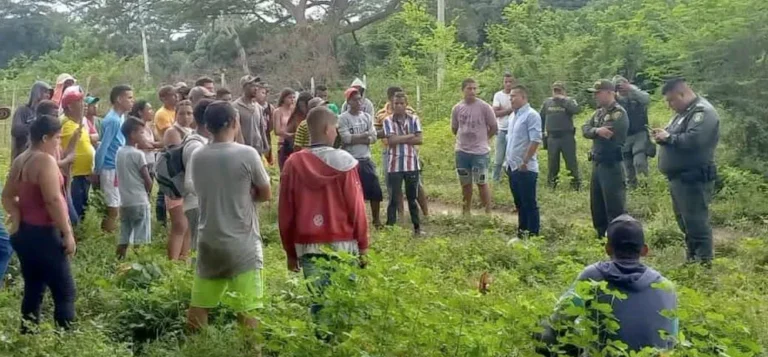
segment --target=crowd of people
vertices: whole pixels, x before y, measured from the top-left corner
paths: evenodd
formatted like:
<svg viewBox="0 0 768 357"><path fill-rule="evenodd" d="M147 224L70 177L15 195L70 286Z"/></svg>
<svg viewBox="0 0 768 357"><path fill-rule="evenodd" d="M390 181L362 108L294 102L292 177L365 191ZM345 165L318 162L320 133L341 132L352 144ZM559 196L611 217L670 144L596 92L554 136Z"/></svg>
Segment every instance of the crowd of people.
<svg viewBox="0 0 768 357"><path fill-rule="evenodd" d="M206 76L190 87L183 83L163 86L156 92L162 107L155 111L147 99L136 100L132 87L118 84L109 92L109 109L103 119L96 116L100 99L85 92L71 75L59 76L55 89L43 82L33 84L29 102L16 110L13 120L13 163L1 198L11 223L8 232L0 225L0 244L1 255L1 275L13 250L17 251L25 284L22 314L26 322L38 323L43 292L48 286L54 298L56 324L67 328L74 319L75 284L68 263L77 248L73 228L87 213L91 187L102 191L106 207L101 227L108 233L120 228L115 255L125 259L129 248L151 243L152 204L157 222L168 225L167 255L170 260L188 261L191 250L197 250L196 271L187 323L195 329L207 324L209 310L223 303L235 310L241 323L255 328L264 290L263 261L257 203L272 200L272 181L264 167L274 164L273 135L277 137L277 164L280 169L278 224L289 271L302 271L313 280L311 292L322 295L332 269L317 260L337 261L327 249L355 254L364 267L369 243L369 227L365 204L369 201L372 225L381 227L380 208L384 195L379 176L383 175L387 190L386 225L395 225L407 202L414 235L422 235L421 215L428 215L428 204L421 176L423 164L418 155L424 130L402 87L389 87L386 104L378 113L366 95L366 84L357 78L344 92L342 109L328 101L328 88L319 85L313 93L285 89L279 93L275 106L269 102L269 87L260 77L242 76L238 98ZM598 82L587 91L594 93L598 108L582 128L582 135L594 143L588 157L593 164L590 191L593 224L599 238L607 235L606 252L613 260L587 268L578 280L605 280L631 297L618 303L623 338L635 346L669 347L657 334L660 329L674 335L677 327L672 319L646 319L647 314L676 307L674 294L649 292L663 277L639 261L647 252L641 223L626 215L626 186L638 187L638 175L648 174L647 159L660 146L660 169L669 179L677 221L686 236L689 259L708 263L712 258L712 240L707 208L715 175L713 156L718 137L718 117L713 107L679 78L664 84L663 95L677 113L665 130L648 127L649 95L619 76ZM582 110L560 81L552 84L552 94L537 112L529 102L529 91L510 74L505 74L491 105L478 98L478 82L468 78L461 83L463 98L453 109L450 125L455 136L455 168L464 198L463 212L470 215L474 184L487 213L492 209L488 176L497 183L505 171L519 219L519 236L538 235L541 227L537 193L539 147L549 150L549 186L557 186L561 155L565 160L574 190L581 186L577 162L574 117ZM379 139L384 145L379 173L370 148ZM491 140L496 137L495 160L491 160ZM557 336L550 331L542 338L550 342ZM314 317L323 307L312 305ZM151 203L154 184L159 192Z"/></svg>

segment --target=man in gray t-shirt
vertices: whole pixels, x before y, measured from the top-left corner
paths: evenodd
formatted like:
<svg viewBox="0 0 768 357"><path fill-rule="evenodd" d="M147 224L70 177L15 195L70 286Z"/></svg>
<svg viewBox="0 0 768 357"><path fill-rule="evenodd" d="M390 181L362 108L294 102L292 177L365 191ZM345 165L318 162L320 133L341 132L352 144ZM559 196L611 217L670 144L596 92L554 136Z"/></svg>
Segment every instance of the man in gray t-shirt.
<svg viewBox="0 0 768 357"><path fill-rule="evenodd" d="M263 166L260 155L254 148L234 142L238 127L236 110L228 102L218 101L209 105L204 114L204 121L213 139L211 143L197 150L192 156L190 167L194 189L198 196L200 213L197 270L193 286L188 321L191 328L198 328L207 324L208 310L223 302L240 315L240 321L250 327L256 327L258 322L251 313L262 306L263 282L261 274L263 258L256 202L268 201L271 197L270 180Z"/></svg>

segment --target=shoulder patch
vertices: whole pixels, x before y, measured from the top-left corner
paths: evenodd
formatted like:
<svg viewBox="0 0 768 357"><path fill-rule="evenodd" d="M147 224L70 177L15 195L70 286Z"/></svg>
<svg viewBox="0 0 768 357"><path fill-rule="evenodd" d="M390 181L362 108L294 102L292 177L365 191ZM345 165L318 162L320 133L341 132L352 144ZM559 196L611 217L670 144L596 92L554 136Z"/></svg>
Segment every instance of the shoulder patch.
<svg viewBox="0 0 768 357"><path fill-rule="evenodd" d="M692 118L694 122L694 123L698 123L702 121L704 117L704 114L701 112L695 112Z"/></svg>
<svg viewBox="0 0 768 357"><path fill-rule="evenodd" d="M615 111L611 114L611 118L612 120L616 120L620 119L623 115L623 112L619 110L616 111Z"/></svg>

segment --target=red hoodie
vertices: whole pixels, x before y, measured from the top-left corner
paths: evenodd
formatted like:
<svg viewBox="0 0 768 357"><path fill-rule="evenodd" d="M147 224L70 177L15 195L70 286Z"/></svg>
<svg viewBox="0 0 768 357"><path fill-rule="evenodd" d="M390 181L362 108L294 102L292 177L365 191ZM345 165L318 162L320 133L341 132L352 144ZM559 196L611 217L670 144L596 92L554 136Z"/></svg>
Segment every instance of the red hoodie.
<svg viewBox="0 0 768 357"><path fill-rule="evenodd" d="M347 152L329 147L317 147L295 153L286 161L281 174L278 215L280 232L283 246L289 258L297 259L296 244L323 244L350 241L357 241L358 248L361 252L368 249L368 225L362 188L356 168L358 162Z"/></svg>

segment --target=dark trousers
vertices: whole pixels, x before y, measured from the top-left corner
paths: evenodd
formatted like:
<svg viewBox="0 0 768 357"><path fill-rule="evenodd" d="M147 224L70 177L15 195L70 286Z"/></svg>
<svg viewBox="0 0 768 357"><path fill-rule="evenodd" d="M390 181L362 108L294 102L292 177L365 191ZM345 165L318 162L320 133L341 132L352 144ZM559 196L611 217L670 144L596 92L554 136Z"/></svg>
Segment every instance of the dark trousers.
<svg viewBox="0 0 768 357"><path fill-rule="evenodd" d="M290 140L286 140L278 147L278 161L280 172L289 156L293 153L294 149L294 143Z"/></svg>
<svg viewBox="0 0 768 357"><path fill-rule="evenodd" d="M538 235L540 231L540 216L536 192L538 173L529 171L523 172L518 170L514 171L507 170L507 174L509 178L509 186L518 210L518 236L523 237L526 233L532 235Z"/></svg>
<svg viewBox="0 0 768 357"><path fill-rule="evenodd" d="M83 219L88 206L88 201L90 188L91 184L88 176L74 176L72 180L71 187L71 191L72 203L75 211L77 215L80 219Z"/></svg>
<svg viewBox="0 0 768 357"><path fill-rule="evenodd" d="M566 167L572 178L572 186L579 189L581 182L578 167L578 163L576 151L576 140L572 133L559 134L551 133L547 139L548 143L547 147L548 157L548 184L554 188L558 182L558 176L560 169L560 161L561 155L565 161Z"/></svg>
<svg viewBox="0 0 768 357"><path fill-rule="evenodd" d="M714 189L714 181L704 182L685 182L679 178L668 181L676 219L680 229L684 233L687 250L687 260L692 261L710 262L713 258L713 235L709 220L709 205Z"/></svg>
<svg viewBox="0 0 768 357"><path fill-rule="evenodd" d="M11 242L20 262L22 275L24 282L24 291L21 309L22 316L26 323L22 327L22 332L29 332L29 323L39 324L40 310L46 287L50 289L54 304L54 318L58 327L68 328L75 319L75 301L76 295L75 284L70 268L70 263L66 256L61 235L54 226L36 226L22 223L18 232L11 237Z"/></svg>
<svg viewBox="0 0 768 357"><path fill-rule="evenodd" d="M164 226L167 220L167 212L165 202L165 197L162 193L158 191L155 204L156 218L159 223ZM150 175L153 180L157 179L154 173L154 168L150 170Z"/></svg>
<svg viewBox="0 0 768 357"><path fill-rule="evenodd" d="M398 199L402 194L403 181L405 183L405 195L407 200L412 223L415 229L420 229L419 207L417 202L419 181L419 171L410 171L408 172L392 172L388 173L387 178L389 189L389 202L387 210L387 225L394 225L397 221Z"/></svg>
<svg viewBox="0 0 768 357"><path fill-rule="evenodd" d="M611 221L622 214L626 213L626 193L624 177L624 173L620 162L603 163L593 162L590 192L591 209L593 225L599 238L604 237L608 226Z"/></svg>

